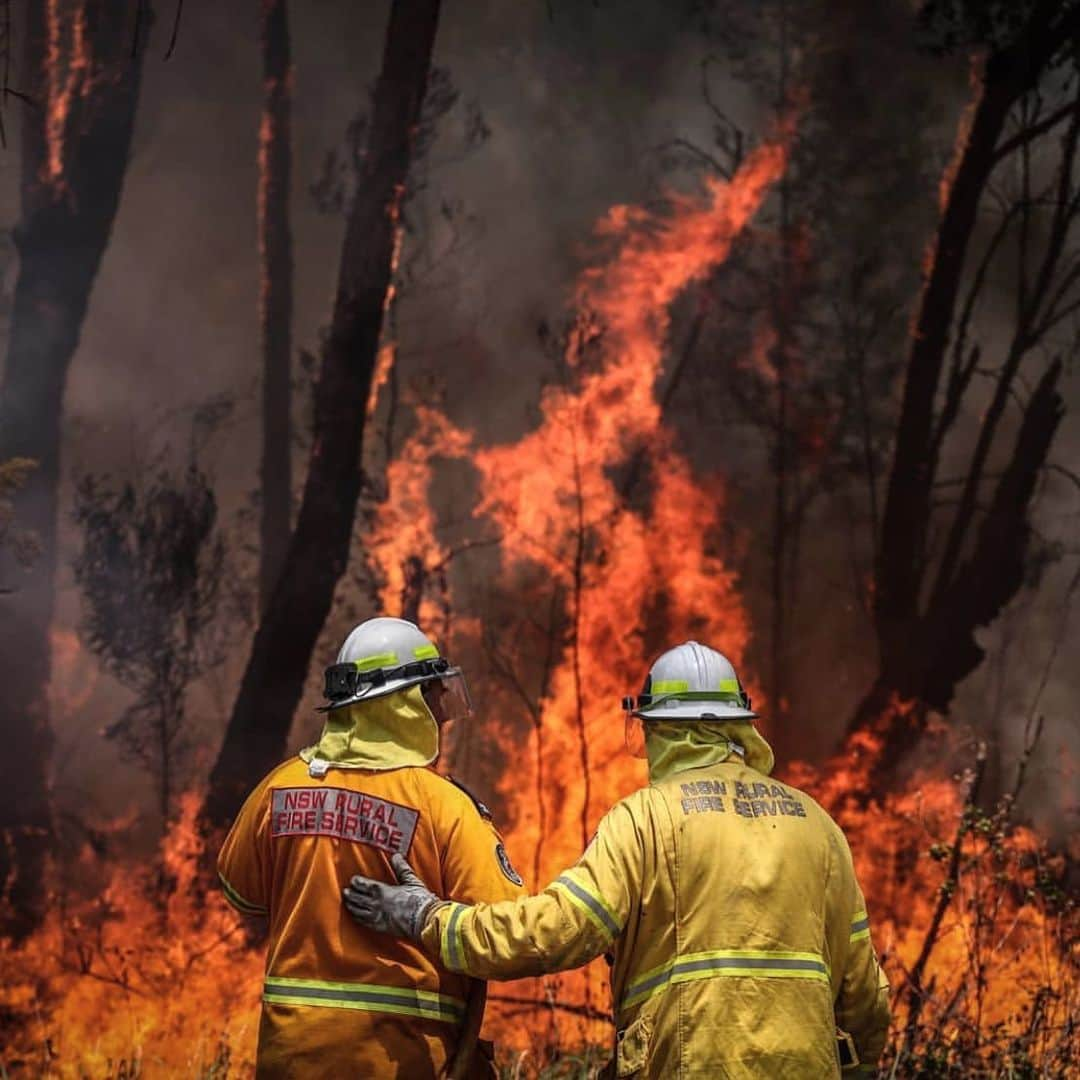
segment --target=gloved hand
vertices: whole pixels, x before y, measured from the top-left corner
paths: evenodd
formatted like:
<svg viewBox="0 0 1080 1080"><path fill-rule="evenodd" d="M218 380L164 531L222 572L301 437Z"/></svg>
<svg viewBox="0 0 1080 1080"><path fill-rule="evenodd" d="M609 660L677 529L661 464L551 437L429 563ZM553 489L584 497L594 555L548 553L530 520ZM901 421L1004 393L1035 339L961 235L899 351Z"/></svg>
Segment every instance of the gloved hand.
<svg viewBox="0 0 1080 1080"><path fill-rule="evenodd" d="M354 919L361 925L374 930L419 942L428 914L434 906L444 903L424 885L401 853L393 853L391 863L399 884L389 884L359 875L353 876L349 884L343 891L344 904Z"/></svg>

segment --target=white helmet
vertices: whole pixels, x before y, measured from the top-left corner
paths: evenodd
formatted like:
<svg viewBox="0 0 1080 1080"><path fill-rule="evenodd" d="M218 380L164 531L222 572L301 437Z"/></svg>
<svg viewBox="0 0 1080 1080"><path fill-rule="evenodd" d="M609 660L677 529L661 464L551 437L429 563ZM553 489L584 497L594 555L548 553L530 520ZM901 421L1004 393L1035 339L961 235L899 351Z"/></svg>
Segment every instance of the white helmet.
<svg viewBox="0 0 1080 1080"><path fill-rule="evenodd" d="M324 695L329 703L321 708L326 711L385 696L419 684L439 681L442 692L439 697L443 721L471 714L471 704L462 672L442 657L434 643L412 622L394 617L376 617L363 622L352 630L339 651L336 663L326 669Z"/></svg>
<svg viewBox="0 0 1080 1080"><path fill-rule="evenodd" d="M719 652L692 640L666 651L655 661L646 679L641 696L623 698L623 709L643 720L752 720L759 715L751 710L751 701L729 660Z"/></svg>

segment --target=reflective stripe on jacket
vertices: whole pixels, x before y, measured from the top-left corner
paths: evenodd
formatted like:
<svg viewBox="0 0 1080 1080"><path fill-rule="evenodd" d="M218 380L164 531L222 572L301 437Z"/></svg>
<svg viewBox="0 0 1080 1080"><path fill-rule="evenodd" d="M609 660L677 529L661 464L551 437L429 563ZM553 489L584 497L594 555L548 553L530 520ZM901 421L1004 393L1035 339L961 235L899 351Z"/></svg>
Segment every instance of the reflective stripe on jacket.
<svg viewBox="0 0 1080 1080"><path fill-rule="evenodd" d="M607 813L582 858L538 896L488 905L451 904L438 911L424 930L424 945L451 969L483 978L517 978L574 968L607 951L613 954L612 986L618 1032L617 1076L815 1079L840 1075L835 1029L849 1032L864 1063L875 1063L883 1049L889 1018L887 986L872 947L864 901L855 878L850 852L840 829L810 797L733 760L677 773L628 797Z"/></svg>
<svg viewBox="0 0 1080 1080"><path fill-rule="evenodd" d="M343 907L340 893L354 873L393 881L388 859L395 849L405 854L425 882L442 897L468 902L519 897L522 889L503 870L499 835L465 792L428 768L408 767L383 771L332 768L322 777L310 777L308 766L297 757L276 769L253 791L229 833L217 864L226 898L242 913L269 916L269 939L257 1062L259 1078L371 1076L407 1076L412 1080L438 1076L457 1045L457 1030L465 1015L468 979L448 971L417 947L357 927Z"/></svg>

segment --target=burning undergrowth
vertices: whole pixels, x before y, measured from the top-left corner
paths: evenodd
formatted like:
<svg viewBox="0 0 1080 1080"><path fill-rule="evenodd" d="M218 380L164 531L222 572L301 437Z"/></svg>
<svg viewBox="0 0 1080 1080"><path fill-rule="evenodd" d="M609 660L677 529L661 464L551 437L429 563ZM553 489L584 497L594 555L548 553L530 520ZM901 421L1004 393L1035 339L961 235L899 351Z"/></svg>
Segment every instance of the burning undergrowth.
<svg viewBox="0 0 1080 1080"><path fill-rule="evenodd" d="M987 810L979 807L978 791L983 761L978 755L967 772L950 780L923 777L887 800L863 805L853 797L868 760L821 775L798 767L784 778L808 788L843 821L866 893L877 945L893 987L894 1021L884 1075L909 1077L1066 1076L1077 1061L1077 911L1065 888L1069 854L1050 851L1031 830L1012 822L1012 797ZM0 950L0 1034L5 1072L13 1077L243 1076L252 1069L263 959L260 946L251 944L239 917L198 881L201 846L194 828L197 801L191 796L156 862L140 866L114 865L96 893L85 888L97 857L89 851L60 884L82 883L79 889L57 888L46 925L23 945ZM598 1017L607 1005L599 987L566 975L530 991L517 984L494 988L488 1029L525 1074L586 1044L606 1044L611 1031Z"/></svg>
<svg viewBox="0 0 1080 1080"><path fill-rule="evenodd" d="M199 799L191 792L182 799L181 813L156 858L135 864L111 864L102 876L99 854L88 844L71 866L55 868L48 914L44 925L22 945L0 948L0 1061L10 1077L246 1076L253 1066L263 960L258 949L250 946L241 922L215 890L207 891L201 877L202 843L195 828Z"/></svg>
<svg viewBox="0 0 1080 1080"><path fill-rule="evenodd" d="M1080 850L1052 847L1017 819L1016 806L1039 734L1034 731L1020 761L1013 789L989 805L982 795L987 763L986 744L960 746L958 737L945 735L946 760L968 760L952 777L929 771L916 774L903 788L876 799L868 797L868 778L881 751L876 735L864 735L844 759L835 759L822 771L796 764L785 778L811 791L845 829L867 901L875 943L890 980L893 1020L883 1074L907 1077L1066 1076L1078 1060L1078 911L1070 888ZM891 707L903 714L906 705L894 702Z"/></svg>

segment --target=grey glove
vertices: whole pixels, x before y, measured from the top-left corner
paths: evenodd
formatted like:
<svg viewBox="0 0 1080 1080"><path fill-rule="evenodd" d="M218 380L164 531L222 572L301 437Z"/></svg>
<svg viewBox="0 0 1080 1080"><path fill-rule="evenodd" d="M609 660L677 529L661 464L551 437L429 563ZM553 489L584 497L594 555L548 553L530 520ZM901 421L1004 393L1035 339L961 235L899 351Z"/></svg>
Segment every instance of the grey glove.
<svg viewBox="0 0 1080 1080"><path fill-rule="evenodd" d="M352 876L350 883L343 891L344 904L354 919L361 925L374 930L419 942L428 915L432 908L442 902L421 881L402 854L396 853L391 856L391 864L399 884L390 884L359 875Z"/></svg>

